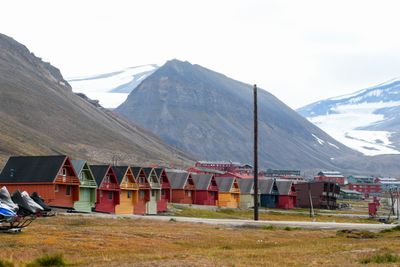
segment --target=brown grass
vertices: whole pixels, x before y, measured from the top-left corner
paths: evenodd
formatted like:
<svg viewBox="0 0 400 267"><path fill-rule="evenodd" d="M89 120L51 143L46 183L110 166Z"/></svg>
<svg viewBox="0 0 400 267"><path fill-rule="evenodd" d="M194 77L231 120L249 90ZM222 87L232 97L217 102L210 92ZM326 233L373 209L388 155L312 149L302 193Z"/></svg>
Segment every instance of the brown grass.
<svg viewBox="0 0 400 267"><path fill-rule="evenodd" d="M0 259L11 261L18 266L22 266L44 255L56 255L61 253L67 263L76 266L197 266L278 266L354 266L361 265L361 260L374 255L375 251L385 250L389 245L394 254L400 254L399 232L384 233L374 238L348 238L347 236L337 235L336 231L287 230L267 227L263 229L229 228L196 224L127 219L68 217L60 216L55 218L41 218L35 221L30 227L19 234L2 234L0 245Z"/></svg>

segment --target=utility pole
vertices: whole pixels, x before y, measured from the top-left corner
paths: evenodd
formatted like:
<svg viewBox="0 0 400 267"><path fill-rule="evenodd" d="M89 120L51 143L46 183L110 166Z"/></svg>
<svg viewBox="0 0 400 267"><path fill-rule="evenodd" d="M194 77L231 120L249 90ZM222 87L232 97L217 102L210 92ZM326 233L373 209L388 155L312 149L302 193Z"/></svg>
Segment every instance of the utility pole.
<svg viewBox="0 0 400 267"><path fill-rule="evenodd" d="M254 179L254 221L258 221L259 217L259 213L258 192L258 120L257 99L257 87L255 83L254 88L254 173L253 171Z"/></svg>

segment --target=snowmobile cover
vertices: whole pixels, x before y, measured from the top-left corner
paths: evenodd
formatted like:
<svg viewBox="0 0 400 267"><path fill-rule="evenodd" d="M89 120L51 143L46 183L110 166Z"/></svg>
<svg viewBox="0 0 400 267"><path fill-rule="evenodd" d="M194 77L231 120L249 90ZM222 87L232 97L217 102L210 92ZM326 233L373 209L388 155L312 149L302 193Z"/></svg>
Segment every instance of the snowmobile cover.
<svg viewBox="0 0 400 267"><path fill-rule="evenodd" d="M11 198L11 196L9 192L5 186L3 186L0 190L0 203L1 203L7 207L9 209L15 213L19 210L18 205L13 202Z"/></svg>
<svg viewBox="0 0 400 267"><path fill-rule="evenodd" d="M51 211L51 209L44 201L39 195L37 192L33 192L30 197L39 205L43 208L44 211Z"/></svg>
<svg viewBox="0 0 400 267"><path fill-rule="evenodd" d="M8 206L3 204L4 203L0 203L0 222L5 221L9 222L14 221L14 220L17 215L17 214L10 209L9 208Z"/></svg>
<svg viewBox="0 0 400 267"><path fill-rule="evenodd" d="M35 210L35 213L45 210L43 208L32 199L26 191L23 191L21 194L21 195L24 199L29 205L30 207L31 205L31 208Z"/></svg>
<svg viewBox="0 0 400 267"><path fill-rule="evenodd" d="M19 205L19 211L16 213L19 215L25 216L35 214L35 209L32 208L26 201L22 196L20 191L18 190L14 192L11 197L13 202Z"/></svg>

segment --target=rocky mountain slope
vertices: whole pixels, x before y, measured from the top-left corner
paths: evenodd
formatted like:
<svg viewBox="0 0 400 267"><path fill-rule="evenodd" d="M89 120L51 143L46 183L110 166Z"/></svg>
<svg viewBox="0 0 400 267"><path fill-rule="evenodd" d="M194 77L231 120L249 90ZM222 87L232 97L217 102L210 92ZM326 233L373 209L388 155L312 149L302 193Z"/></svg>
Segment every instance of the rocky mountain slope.
<svg viewBox="0 0 400 267"><path fill-rule="evenodd" d="M110 108L115 108L125 101L130 92L136 88L138 84L155 71L159 67L154 64L140 66L132 67L109 73L87 76L67 78L67 80L72 87L73 91L77 93L82 93L95 100L98 100L103 107Z"/></svg>
<svg viewBox="0 0 400 267"><path fill-rule="evenodd" d="M234 80L223 75L199 66L177 60L173 60L168 62L143 81L115 111L158 135L167 143L194 155L199 159L212 160L231 160L251 163L253 158L252 149L252 143L253 133L252 129L253 93L252 86ZM357 159L361 154L350 149L335 140L266 91L259 89L259 141L260 165L265 168L336 169L341 168L337 162L345 162L348 158Z"/></svg>
<svg viewBox="0 0 400 267"><path fill-rule="evenodd" d="M347 95L326 99L306 106L298 110L298 112L339 141L346 145L367 155L396 154L400 154L400 79L393 79L393 80Z"/></svg>
<svg viewBox="0 0 400 267"><path fill-rule="evenodd" d="M7 36L0 34L0 166L9 155L24 155L65 153L78 158L84 158L94 162L111 162L113 158L122 162L135 164L166 163L184 164L191 161L185 154L167 145L154 135L138 126L129 122L112 112L97 106L74 94L70 86L63 78L59 70L33 55L26 47Z"/></svg>

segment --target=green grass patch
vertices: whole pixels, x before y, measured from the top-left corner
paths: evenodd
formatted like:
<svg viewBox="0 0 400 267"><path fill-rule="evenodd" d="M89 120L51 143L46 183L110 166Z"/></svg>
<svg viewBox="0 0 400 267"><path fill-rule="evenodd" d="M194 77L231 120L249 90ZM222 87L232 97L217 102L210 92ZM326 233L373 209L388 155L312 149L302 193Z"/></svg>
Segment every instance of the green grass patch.
<svg viewBox="0 0 400 267"><path fill-rule="evenodd" d="M284 227L283 230L290 231L303 230L302 228L298 227L292 227L286 226L288 227Z"/></svg>
<svg viewBox="0 0 400 267"><path fill-rule="evenodd" d="M396 226L392 228L385 229L380 231L380 233L388 233L400 231L400 225L399 225L397 226Z"/></svg>
<svg viewBox="0 0 400 267"><path fill-rule="evenodd" d="M0 267L13 267L15 266L13 262L12 261L0 259Z"/></svg>
<svg viewBox="0 0 400 267"><path fill-rule="evenodd" d="M361 264L378 263L378 264L385 263L395 263L400 261L400 257L395 254L388 252L381 254L376 254L370 257L365 258L361 260L360 261Z"/></svg>
<svg viewBox="0 0 400 267"><path fill-rule="evenodd" d="M272 225L266 225L261 228L264 230L276 230L276 227Z"/></svg>
<svg viewBox="0 0 400 267"><path fill-rule="evenodd" d="M361 230L339 230L336 232L337 236L348 237L346 238L363 239L369 239L378 238L379 236L379 235L373 232L368 231L364 230L360 231Z"/></svg>
<svg viewBox="0 0 400 267"><path fill-rule="evenodd" d="M28 267L33 267L52 266L66 266L67 264L64 259L62 254L48 255L46 254L36 259L32 262L26 265Z"/></svg>

